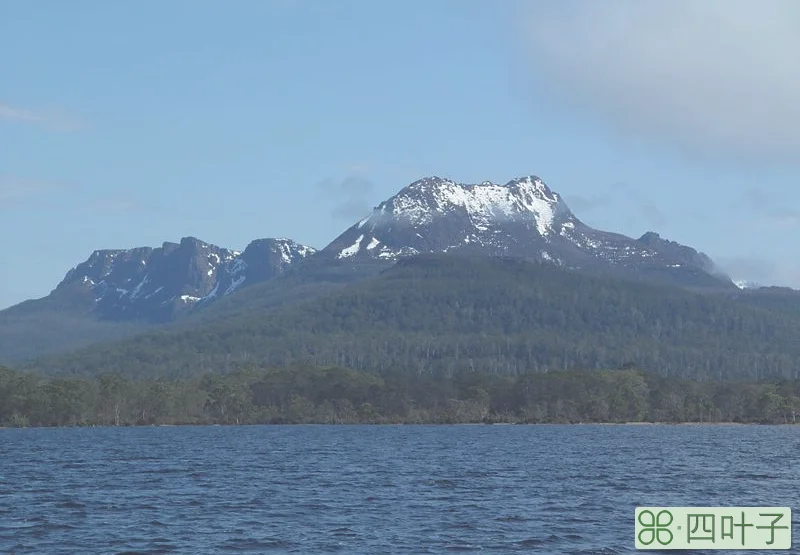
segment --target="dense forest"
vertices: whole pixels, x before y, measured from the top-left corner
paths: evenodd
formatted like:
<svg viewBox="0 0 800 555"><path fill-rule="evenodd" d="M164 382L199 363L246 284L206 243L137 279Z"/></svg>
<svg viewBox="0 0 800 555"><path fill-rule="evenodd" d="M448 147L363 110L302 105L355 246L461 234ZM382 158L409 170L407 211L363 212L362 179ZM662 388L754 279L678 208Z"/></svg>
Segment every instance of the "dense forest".
<svg viewBox="0 0 800 555"><path fill-rule="evenodd" d="M94 346L65 355L41 359L23 368L52 375L95 376L118 373L135 378L188 378L212 372L228 372L238 367L334 366L385 374L392 371L446 377L461 370L515 377L530 371L615 368L629 362L647 371L667 377L702 380L759 380L800 377L800 305L797 294L777 290L764 295L740 293L713 294L624 280L519 260L428 255L405 260L378 276L308 300L270 310L250 310L241 302L232 313L210 308L200 325L154 331L124 341Z"/></svg>
<svg viewBox="0 0 800 555"><path fill-rule="evenodd" d="M377 374L342 368L300 366L283 368L240 368L225 374L210 374L182 380L155 380L133 381L117 374L106 374L93 378L45 378L0 367L0 426L55 426L193 424L318 423L504 423L693 422L795 423L800 409L800 381L753 382L697 382L661 377L630 368L602 371L559 371L543 373L528 372L512 377L463 370L449 377L401 373Z"/></svg>

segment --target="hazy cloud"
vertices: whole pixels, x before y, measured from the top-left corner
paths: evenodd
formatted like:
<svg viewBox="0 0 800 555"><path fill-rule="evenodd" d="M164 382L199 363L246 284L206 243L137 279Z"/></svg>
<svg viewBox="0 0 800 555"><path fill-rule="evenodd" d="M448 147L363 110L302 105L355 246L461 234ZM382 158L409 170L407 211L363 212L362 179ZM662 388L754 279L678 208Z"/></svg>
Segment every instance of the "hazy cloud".
<svg viewBox="0 0 800 555"><path fill-rule="evenodd" d="M94 200L90 203L91 211L122 213L130 213L150 211L157 209L155 205L144 203L132 197L122 194L117 194L111 196L101 197Z"/></svg>
<svg viewBox="0 0 800 555"><path fill-rule="evenodd" d="M0 119L14 121L30 123L42 123L46 120L42 116L31 111L23 109L14 108L8 105L0 104Z"/></svg>
<svg viewBox="0 0 800 555"><path fill-rule="evenodd" d="M620 182L612 184L612 188L620 196L628 200L646 223L647 224L656 227L665 226L668 220L666 215L649 196L637 189L627 184Z"/></svg>
<svg viewBox="0 0 800 555"><path fill-rule="evenodd" d="M327 16L335 14L346 8L340 3L332 2L324 0L270 0L264 4L269 9L272 14L279 15L304 15Z"/></svg>
<svg viewBox="0 0 800 555"><path fill-rule="evenodd" d="M0 210L6 209L33 208L56 208L86 210L94 212L103 212L126 213L158 210L158 206L138 199L134 191L124 190L117 190L105 195L85 200L73 193L86 193L75 186L61 182L23 179L9 176L0 176Z"/></svg>
<svg viewBox="0 0 800 555"><path fill-rule="evenodd" d="M318 186L323 194L333 199L335 204L331 211L332 218L351 221L362 217L369 213L372 208L369 202L370 194L374 188L374 184L367 179L359 176L350 176L340 181L336 181L332 179L327 179L321 182Z"/></svg>
<svg viewBox="0 0 800 555"><path fill-rule="evenodd" d="M761 189L750 189L743 192L731 207L739 213L743 223L756 224L763 228L791 229L800 226L800 210L792 208L793 203L782 193L765 191Z"/></svg>
<svg viewBox="0 0 800 555"><path fill-rule="evenodd" d="M565 199L571 210L577 213L586 212L609 205L613 199L610 194L605 194L589 196L576 194L567 196Z"/></svg>
<svg viewBox="0 0 800 555"><path fill-rule="evenodd" d="M581 213L587 213L614 204L629 203L648 226L659 227L665 225L668 219L665 213L645 194L631 186L619 182L611 185L604 191L598 194L590 196L582 195L572 195L566 198L566 202L572 211L580 218Z"/></svg>
<svg viewBox="0 0 800 555"><path fill-rule="evenodd" d="M616 0L610 3L593 0L563 0L551 3L537 3L532 9L528 35L536 68L545 79L543 85L604 116L622 130L669 142L694 155L733 156L759 161L797 163L800 158L800 20L800 3L795 0Z"/></svg>
<svg viewBox="0 0 800 555"><path fill-rule="evenodd" d="M754 257L730 257L717 260L718 265L725 270L733 279L742 279L767 286L771 285L786 286L794 288L800 288L800 263L785 259L776 262Z"/></svg>
<svg viewBox="0 0 800 555"><path fill-rule="evenodd" d="M642 204L637 207L647 223L657 227L666 225L667 221L667 218L663 211L653 204Z"/></svg>
<svg viewBox="0 0 800 555"><path fill-rule="evenodd" d="M5 209L34 204L45 205L51 204L49 196L58 194L63 192L71 187L63 183L47 181L22 179L10 176L0 176L0 210Z"/></svg>
<svg viewBox="0 0 800 555"><path fill-rule="evenodd" d="M65 114L37 112L0 103L0 121L6 121L36 125L42 126L54 131L71 131L76 130L82 126L81 122Z"/></svg>

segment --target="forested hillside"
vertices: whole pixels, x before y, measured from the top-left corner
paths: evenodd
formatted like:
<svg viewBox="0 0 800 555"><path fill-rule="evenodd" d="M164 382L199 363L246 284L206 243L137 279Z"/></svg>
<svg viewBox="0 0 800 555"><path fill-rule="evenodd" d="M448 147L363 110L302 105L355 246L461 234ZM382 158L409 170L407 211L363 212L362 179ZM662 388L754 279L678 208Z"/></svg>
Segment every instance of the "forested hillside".
<svg viewBox="0 0 800 555"><path fill-rule="evenodd" d="M146 327L137 322L108 322L100 321L91 314L94 300L91 296L75 287L66 290L58 291L42 299L27 301L0 311L0 364L12 364L46 354L65 352L104 341L118 340L145 331Z"/></svg>
<svg viewBox="0 0 800 555"><path fill-rule="evenodd" d="M196 326L171 332L149 333L122 342L88 348L65 356L39 360L28 368L61 375L119 373L132 377L194 376L208 372L226 372L240 363L281 367L296 364L345 367L371 372L389 372L449 376L463 369L512 376L532 371L614 368L627 362L660 375L684 378L757 380L773 377L797 378L800 368L800 320L793 310L775 310L726 295L692 293L687 290L564 270L549 264L483 257L465 258L447 255L427 255L405 260L374 278L307 301L268 312L243 310L216 321L207 318Z"/></svg>

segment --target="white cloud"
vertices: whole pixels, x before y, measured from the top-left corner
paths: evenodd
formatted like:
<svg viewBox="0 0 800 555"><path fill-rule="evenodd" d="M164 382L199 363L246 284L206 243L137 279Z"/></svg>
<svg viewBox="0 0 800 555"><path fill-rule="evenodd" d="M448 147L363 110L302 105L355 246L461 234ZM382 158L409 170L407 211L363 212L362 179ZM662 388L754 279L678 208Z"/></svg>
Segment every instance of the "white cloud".
<svg viewBox="0 0 800 555"><path fill-rule="evenodd" d="M753 188L745 191L730 204L730 214L736 216L729 220L734 226L741 227L757 228L761 231L782 232L797 229L800 224L800 212L791 198L781 192L766 190L762 188Z"/></svg>
<svg viewBox="0 0 800 555"><path fill-rule="evenodd" d="M73 131L83 126L83 124L70 116L58 113L44 113L16 107L0 103L0 121L6 121L38 125L57 131Z"/></svg>
<svg viewBox="0 0 800 555"><path fill-rule="evenodd" d="M40 115L28 110L16 108L6 105L0 103L0 119L5 120L32 123L41 123L46 120Z"/></svg>
<svg viewBox="0 0 800 555"><path fill-rule="evenodd" d="M340 181L328 178L319 183L318 187L322 193L335 199L336 204L331 211L331 215L336 219L351 220L362 217L372 211L368 200L374 187L374 183L364 177L356 175L351 175Z"/></svg>
<svg viewBox="0 0 800 555"><path fill-rule="evenodd" d="M539 3L533 9L529 36L536 68L550 90L602 115L623 131L671 142L675 146L697 155L745 157L752 160L796 163L800 158L800 5L796 0L562 0L557 3Z"/></svg>
<svg viewBox="0 0 800 555"><path fill-rule="evenodd" d="M62 192L70 187L64 183L36 180L32 180L22 179L10 176L0 176L0 209L16 206L22 204L39 203L42 199L46 200L52 195Z"/></svg>
<svg viewBox="0 0 800 555"><path fill-rule="evenodd" d="M113 213L123 213L146 212L159 210L159 207L149 202L144 202L138 199L136 194L132 191L126 190L119 190L109 195L96 198L86 205L92 212Z"/></svg>

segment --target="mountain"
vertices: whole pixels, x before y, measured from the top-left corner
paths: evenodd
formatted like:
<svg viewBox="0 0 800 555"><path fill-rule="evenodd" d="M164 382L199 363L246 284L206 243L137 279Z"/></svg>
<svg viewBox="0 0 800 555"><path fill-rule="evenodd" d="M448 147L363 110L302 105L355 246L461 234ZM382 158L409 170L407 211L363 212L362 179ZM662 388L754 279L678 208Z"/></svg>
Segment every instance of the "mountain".
<svg viewBox="0 0 800 555"><path fill-rule="evenodd" d="M259 239L251 242L243 252L221 248L192 237L185 237L178 243L166 242L159 248L147 247L94 251L89 258L72 269L49 295L43 298L24 302L0 312L0 361L8 363L80 347L95 342L121 338L143 330L145 326L167 323L249 286L278 277L299 261L314 254L315 250L288 239Z"/></svg>
<svg viewBox="0 0 800 555"><path fill-rule="evenodd" d="M228 267L240 253L208 244L192 237L185 237L178 243L166 242L159 248L144 247L124 250L97 250L84 262L70 270L55 290L56 295L82 290L92 297L94 302L93 312L101 319L116 321L139 320L154 322L164 322L173 319L177 312L190 308L193 303L210 294Z"/></svg>
<svg viewBox="0 0 800 555"><path fill-rule="evenodd" d="M408 185L375 208L372 213L346 230L320 252L287 239L261 239L251 242L243 252L223 248L189 237L154 248L99 250L70 271L50 295L0 311L0 362L8 363L130 335L147 326L175 323L183 327L267 312L375 276L398 262L419 254L453 254L489 257L510 257L537 261L558 267L631 280L672 285L698 290L721 291L740 290L702 253L649 232L637 239L592 228L576 218L559 194L553 191L538 177L530 176L514 179L503 185L487 181L479 184L462 184L438 177L426 177Z"/></svg>
<svg viewBox="0 0 800 555"><path fill-rule="evenodd" d="M289 239L258 239L251 242L242 253L238 254L227 264L222 267L216 283L211 291L198 300L197 307L206 306L210 303L254 284L271 280L284 274L300 262L317 253L315 248L299 244Z"/></svg>
<svg viewBox="0 0 800 555"><path fill-rule="evenodd" d="M152 331L121 342L98 345L65 355L38 360L27 368L55 375L118 372L131 376L190 376L208 372L228 372L239 367L304 364L331 365L378 372L405 372L434 376L466 369L507 375L555 369L620 367L626 363L667 376L704 379L761 379L774 376L794 378L800 375L800 311L769 310L754 296L737 293L705 294L678 287L628 280L564 268L542 261L449 254L421 255L401 259L380 275L276 309L208 320L188 328Z"/></svg>
<svg viewBox="0 0 800 555"><path fill-rule="evenodd" d="M165 322L173 320L177 315L190 309L197 303L207 303L219 297L233 293L239 288L276 277L297 261L313 253L313 249L286 239L263 239L252 241L242 253L211 245L192 237L185 237L178 243L165 242L160 248L143 248L95 251L87 260L70 271L56 289L56 293L77 288L90 291L95 303L95 311L104 320L143 320L153 322Z"/></svg>
<svg viewBox="0 0 800 555"><path fill-rule="evenodd" d="M554 192L537 176L513 179L504 185L486 181L479 184L461 184L438 177L429 177L416 181L376 207L370 215L352 226L320 252L322 258L358 266L368 261L391 261L421 253L452 253L508 256L547 261L569 268L608 271L622 276L692 287L735 288L730 279L718 272L710 259L692 248L662 239L657 233L649 232L637 239L595 229L584 224L573 214L559 194Z"/></svg>

